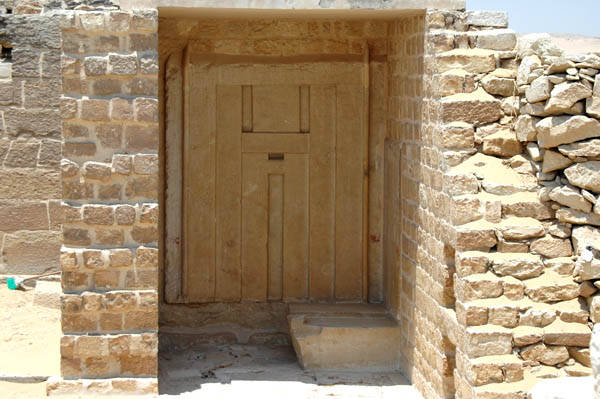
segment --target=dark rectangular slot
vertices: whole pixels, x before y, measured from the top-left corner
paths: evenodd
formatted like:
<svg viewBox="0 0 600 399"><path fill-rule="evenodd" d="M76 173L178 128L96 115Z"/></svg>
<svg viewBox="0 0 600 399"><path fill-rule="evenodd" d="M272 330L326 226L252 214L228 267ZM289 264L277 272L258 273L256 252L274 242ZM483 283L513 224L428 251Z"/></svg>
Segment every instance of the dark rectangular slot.
<svg viewBox="0 0 600 399"><path fill-rule="evenodd" d="M268 155L268 159L270 160L279 161L283 161L284 159L284 154L280 153L269 153Z"/></svg>

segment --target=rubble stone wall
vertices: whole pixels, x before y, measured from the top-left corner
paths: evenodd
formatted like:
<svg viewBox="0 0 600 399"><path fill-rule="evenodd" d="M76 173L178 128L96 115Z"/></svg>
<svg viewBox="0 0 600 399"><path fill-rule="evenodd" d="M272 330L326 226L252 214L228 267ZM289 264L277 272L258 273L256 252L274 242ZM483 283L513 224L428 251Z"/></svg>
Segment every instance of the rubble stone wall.
<svg viewBox="0 0 600 399"><path fill-rule="evenodd" d="M504 13L468 12L432 14L429 35L438 43L449 43L447 50L436 55L441 123L435 132L441 152L440 168L443 172L443 187L439 206L447 212L444 219L452 227L443 240L448 257L448 270L453 272L455 304L447 309L439 302L439 322L455 349L454 386L457 398L525 398L533 385L541 378L590 375L589 343L592 325L599 317L595 314L598 271L599 214L598 209L599 180L597 139L600 135L597 107L599 58L595 55L568 55L552 44L547 35L529 36L517 43L514 33L508 29ZM456 22L449 27L449 18Z"/></svg>

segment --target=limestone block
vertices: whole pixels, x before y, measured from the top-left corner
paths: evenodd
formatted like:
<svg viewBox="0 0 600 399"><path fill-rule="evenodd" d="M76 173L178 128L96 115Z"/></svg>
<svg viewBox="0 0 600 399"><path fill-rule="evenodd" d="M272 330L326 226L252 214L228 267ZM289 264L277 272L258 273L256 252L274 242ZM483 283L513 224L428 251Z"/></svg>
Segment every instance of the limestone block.
<svg viewBox="0 0 600 399"><path fill-rule="evenodd" d="M461 69L468 72L475 73L486 73L492 71L496 68L495 56L493 51L480 49L455 49L437 55L436 60L439 72L441 73L455 69Z"/></svg>
<svg viewBox="0 0 600 399"><path fill-rule="evenodd" d="M48 230L48 212L46 203L39 201L0 201L0 219L2 223L0 230L4 232L13 232L21 230Z"/></svg>
<svg viewBox="0 0 600 399"><path fill-rule="evenodd" d="M565 168L574 163L568 158L555 151L548 150L544 152L542 171L544 173L548 173Z"/></svg>
<svg viewBox="0 0 600 399"><path fill-rule="evenodd" d="M456 238L455 247L459 250L463 251L484 250L486 251L496 245L497 239L494 228L491 223L484 221L476 221L460 226L456 228Z"/></svg>
<svg viewBox="0 0 600 399"><path fill-rule="evenodd" d="M572 231L572 240L576 255L580 255L586 247L591 246L595 247L600 249L600 229L589 226L575 226Z"/></svg>
<svg viewBox="0 0 600 399"><path fill-rule="evenodd" d="M515 31L511 29L494 29L490 30L486 30L469 32L470 36L475 36L476 47L478 48L501 51L506 51L514 49L517 43L517 39Z"/></svg>
<svg viewBox="0 0 600 399"><path fill-rule="evenodd" d="M541 328L545 327L555 321L557 317L556 312L552 309L545 307L541 307L537 308L530 308L520 315L520 319L519 322L521 326L524 326Z"/></svg>
<svg viewBox="0 0 600 399"><path fill-rule="evenodd" d="M553 84L549 80L547 76L540 76L534 80L526 91L526 98L529 103L535 103L543 101L549 99L553 90Z"/></svg>
<svg viewBox="0 0 600 399"><path fill-rule="evenodd" d="M512 218L503 219L498 226L499 231L500 231L505 239L512 240L521 240L543 236L545 232L543 225L538 220L531 218L524 218L510 217Z"/></svg>
<svg viewBox="0 0 600 399"><path fill-rule="evenodd" d="M540 276L544 270L544 266L538 255L529 254L495 253L492 258L492 267L495 273L502 276L511 276L521 280Z"/></svg>
<svg viewBox="0 0 600 399"><path fill-rule="evenodd" d="M590 354L590 349L586 347L569 347L568 350L571 357L584 366L588 367L592 367L591 359Z"/></svg>
<svg viewBox="0 0 600 399"><path fill-rule="evenodd" d="M592 96L592 91L584 85L580 83L563 83L563 84L556 85L552 91L550 99L547 103L545 109L549 113L555 113L568 112L578 101Z"/></svg>
<svg viewBox="0 0 600 399"><path fill-rule="evenodd" d="M488 27L494 27L503 28L508 26L508 15L506 12L498 11L467 11L467 17L466 22L468 25Z"/></svg>
<svg viewBox="0 0 600 399"><path fill-rule="evenodd" d="M461 93L446 97L441 100L442 110L442 118L446 123L460 121L473 124L482 124L494 122L498 120L504 115L501 108L501 102L485 92L482 87L472 93Z"/></svg>
<svg viewBox="0 0 600 399"><path fill-rule="evenodd" d="M522 153L522 148L521 144L517 139L515 132L508 130L502 130L488 136L483 139L483 150L484 154L506 157L513 156Z"/></svg>
<svg viewBox="0 0 600 399"><path fill-rule="evenodd" d="M591 116L596 118L600 118L600 96L595 95L586 99L586 110L587 114Z"/></svg>
<svg viewBox="0 0 600 399"><path fill-rule="evenodd" d="M482 274L475 274L455 280L455 296L462 302L469 302L474 300L492 298L496 298L502 295L503 291L503 281L490 272Z"/></svg>
<svg viewBox="0 0 600 399"><path fill-rule="evenodd" d="M535 34L530 34L519 37L517 48L518 57L522 58L529 55L536 54L542 57L546 57L550 56L559 57L563 56L564 52L560 47L553 43L550 35L546 33L533 33Z"/></svg>
<svg viewBox="0 0 600 399"><path fill-rule="evenodd" d="M443 97L453 95L459 93L467 93L475 91L475 87L474 74L460 69L452 69L445 72L440 75L439 85L440 95Z"/></svg>
<svg viewBox="0 0 600 399"><path fill-rule="evenodd" d="M502 197L502 214L506 216L527 217L533 218L539 220L545 220L554 218L555 214L549 204L540 201L535 192L522 192L507 196Z"/></svg>
<svg viewBox="0 0 600 399"><path fill-rule="evenodd" d="M51 308L58 309L61 307L60 302L60 296L62 292L61 282L51 281L45 281L37 281L34 291L34 296L33 301L35 305Z"/></svg>
<svg viewBox="0 0 600 399"><path fill-rule="evenodd" d="M590 213L592 209L592 204L588 201L581 195L579 191L571 186L560 186L562 187L557 187L551 190L549 195L550 199L557 202L562 205L567 206L575 210L581 211L586 213Z"/></svg>
<svg viewBox="0 0 600 399"><path fill-rule="evenodd" d="M542 341L544 336L544 331L542 328L522 325L517 327L513 329L513 341L517 347L521 347L536 344Z"/></svg>
<svg viewBox="0 0 600 399"><path fill-rule="evenodd" d="M531 83L528 81L530 73L534 70L539 69L542 67L540 58L535 55L530 55L523 58L519 66L517 73L517 80L516 82L518 86L522 86Z"/></svg>
<svg viewBox="0 0 600 399"><path fill-rule="evenodd" d="M575 262L569 257L565 258L546 259L545 263L546 267L554 271L560 275L565 276L571 276L573 272L575 266Z"/></svg>
<svg viewBox="0 0 600 399"><path fill-rule="evenodd" d="M567 144L591 138L600 136L600 121L583 116L578 115L576 116L568 116L548 117L539 122L536 126L538 133L538 143L541 148L549 148L556 147L562 144Z"/></svg>
<svg viewBox="0 0 600 399"><path fill-rule="evenodd" d="M596 192L596 193L600 193L600 161L588 161L590 162L579 163L568 168L564 172L567 178L572 185Z"/></svg>
<svg viewBox="0 0 600 399"><path fill-rule="evenodd" d="M308 310L304 307L292 307L288 320L293 343L299 362L304 369L311 370L336 369L364 369L384 371L396 369L400 359L400 327L390 318L382 314L374 314L369 312L362 314L351 311L352 305L315 307L316 310ZM349 311L344 313L344 308Z"/></svg>
<svg viewBox="0 0 600 399"><path fill-rule="evenodd" d="M563 223L580 224L578 225L587 224L596 226L600 226L600 215L580 212L569 208L561 208L556 212L556 216L559 221Z"/></svg>
<svg viewBox="0 0 600 399"><path fill-rule="evenodd" d="M579 296L579 285L573 281L573 278L561 276L552 271L549 270L539 277L531 279L525 282L526 286L525 293L530 299L536 302L549 302L564 301L576 298Z"/></svg>
<svg viewBox="0 0 600 399"><path fill-rule="evenodd" d="M4 244L2 250L2 254L5 265L2 269L4 274L32 274L41 273L50 268L59 268L59 256L62 239L60 232L50 231L20 231L10 234L4 234Z"/></svg>
<svg viewBox="0 0 600 399"><path fill-rule="evenodd" d="M518 141L527 142L535 141L537 134L536 125L541 119L527 115L520 115L517 120L515 125L515 129L517 136Z"/></svg>
<svg viewBox="0 0 600 399"><path fill-rule="evenodd" d="M591 262L586 261L579 257L575 264L575 266L573 274L575 278L575 281L580 281L589 280L600 279L600 260L594 258Z"/></svg>
<svg viewBox="0 0 600 399"><path fill-rule="evenodd" d="M455 195L473 194L479 192L479 186L477 178L472 174L452 173L448 173L444 175L444 192L452 196Z"/></svg>
<svg viewBox="0 0 600 399"><path fill-rule="evenodd" d="M569 359L569 355L566 346L548 346L542 343L522 348L520 352L521 357L525 360L530 360L539 362L546 365L555 365L563 362Z"/></svg>
<svg viewBox="0 0 600 399"><path fill-rule="evenodd" d="M510 96L503 99L502 102L501 107L506 116L515 117L520 114L520 100L518 96Z"/></svg>
<svg viewBox="0 0 600 399"><path fill-rule="evenodd" d="M535 175L536 169L530 160L521 155L515 155L510 160L510 164L511 168L520 173L524 174L528 174Z"/></svg>
<svg viewBox="0 0 600 399"><path fill-rule="evenodd" d="M485 273L488 271L489 259L486 253L474 251L468 251L466 252L457 252L455 256L455 265L457 274L461 277L465 277L474 274Z"/></svg>
<svg viewBox="0 0 600 399"><path fill-rule="evenodd" d="M487 324L488 320L488 308L484 306L481 306L470 303L464 303L460 301L456 301L456 316L459 323L464 326L474 326L483 325Z"/></svg>
<svg viewBox="0 0 600 399"><path fill-rule="evenodd" d="M548 326L544 328L544 343L548 345L562 345L570 347L588 347L591 337L591 331L587 324L575 323L566 323L559 319Z"/></svg>
<svg viewBox="0 0 600 399"><path fill-rule="evenodd" d="M572 248L570 240L552 237L551 235L547 235L546 237L533 241L530 246L532 252L539 254L547 258L554 258L567 257L572 255Z"/></svg>
<svg viewBox="0 0 600 399"><path fill-rule="evenodd" d="M465 341L465 346L466 352L469 357L478 357L496 355L507 355L511 353L512 347L512 334L511 330L498 326L493 325L488 325L468 327L466 330Z"/></svg>

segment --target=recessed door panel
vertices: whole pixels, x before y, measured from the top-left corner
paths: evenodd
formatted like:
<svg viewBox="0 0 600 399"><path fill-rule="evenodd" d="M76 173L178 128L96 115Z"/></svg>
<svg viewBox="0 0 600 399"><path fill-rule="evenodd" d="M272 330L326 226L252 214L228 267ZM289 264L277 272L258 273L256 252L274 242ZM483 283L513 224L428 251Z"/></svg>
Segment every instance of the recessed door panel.
<svg viewBox="0 0 600 399"><path fill-rule="evenodd" d="M184 141L184 158L183 223L185 227L183 282L184 302L282 301L287 302L362 302L366 296L365 271L365 202L366 84L358 84L364 75L364 65L360 63L315 63L299 65L292 70L289 65L191 65L189 69L187 119ZM287 70L288 80L280 79Z"/></svg>

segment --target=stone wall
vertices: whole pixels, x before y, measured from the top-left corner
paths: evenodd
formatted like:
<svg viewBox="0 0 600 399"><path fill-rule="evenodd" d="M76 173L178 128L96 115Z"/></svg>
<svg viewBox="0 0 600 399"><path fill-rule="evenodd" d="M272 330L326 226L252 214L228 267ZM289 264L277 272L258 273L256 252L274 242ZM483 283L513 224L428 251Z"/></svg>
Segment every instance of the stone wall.
<svg viewBox="0 0 600 399"><path fill-rule="evenodd" d="M63 294L62 299L61 379L48 383L48 392L59 393L84 388L89 392L119 391L143 393L156 392L158 295L158 118L157 81L158 67L157 44L157 10L140 10L125 12L114 10L67 13L61 18L63 56L62 61L63 95L60 106L64 141L63 159L61 166L63 189L63 247L61 253ZM104 379L113 377L128 377L124 379ZM94 378L91 383L81 378Z"/></svg>
<svg viewBox="0 0 600 399"><path fill-rule="evenodd" d="M33 274L58 268L61 238L60 229L60 205L61 191L59 169L61 154L61 135L59 109L59 102L61 90L60 69L61 40L59 28L52 13L36 15L24 15L32 12L29 8L4 2L0 7L0 43L3 47L3 57L0 61L0 179L0 235L0 274Z"/></svg>
<svg viewBox="0 0 600 399"><path fill-rule="evenodd" d="M544 36L530 37L517 47L514 32L505 29L507 20L499 13L470 12L460 16L462 23L448 28L448 13L436 16L441 30L433 29L428 33L438 41L450 44L448 51L436 55L440 95L439 145L442 150L443 189L440 206L448 214L445 218L452 227L444 239L449 265L454 269L454 309L440 309L440 323L456 351L455 387L457 398L525 398L533 385L541 378L590 374L589 341L594 316L598 255L594 249L582 256L587 246L597 241L598 216L593 210L598 197L595 137L600 135L595 107L594 90L599 58L591 55L567 56Z"/></svg>

